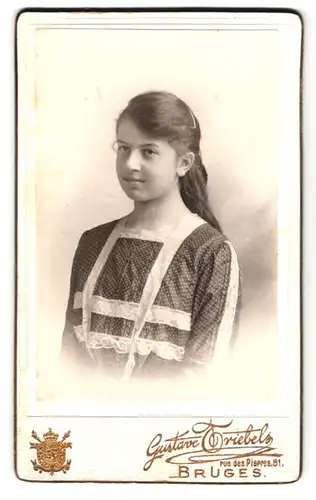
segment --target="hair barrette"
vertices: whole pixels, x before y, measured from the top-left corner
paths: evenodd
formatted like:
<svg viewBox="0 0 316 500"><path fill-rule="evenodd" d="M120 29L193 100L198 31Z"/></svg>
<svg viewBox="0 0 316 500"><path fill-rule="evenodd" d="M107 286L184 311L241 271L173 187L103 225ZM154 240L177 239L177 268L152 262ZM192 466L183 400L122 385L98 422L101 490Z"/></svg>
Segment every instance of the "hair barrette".
<svg viewBox="0 0 316 500"><path fill-rule="evenodd" d="M196 120L192 111L189 107L188 105L187 107L189 112L191 116L193 125L191 126L189 126L189 128L194 129L196 128Z"/></svg>

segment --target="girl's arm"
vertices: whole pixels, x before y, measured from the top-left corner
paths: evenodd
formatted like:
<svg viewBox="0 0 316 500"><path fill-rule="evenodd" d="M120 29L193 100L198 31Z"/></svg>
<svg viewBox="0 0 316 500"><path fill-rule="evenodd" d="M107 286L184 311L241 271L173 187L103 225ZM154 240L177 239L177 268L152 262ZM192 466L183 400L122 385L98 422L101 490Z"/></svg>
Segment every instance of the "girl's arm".
<svg viewBox="0 0 316 500"><path fill-rule="evenodd" d="M86 233L83 233L79 241L73 260L71 272L69 295L65 318L65 323L62 338L62 343L60 357L62 365L66 369L70 369L75 366L80 366L81 362L86 356L84 345L78 338L75 331L75 327L80 325L82 321L82 311L78 309L74 310L74 298L76 290L78 272L80 272L80 267L82 264L82 259L84 252L84 244Z"/></svg>
<svg viewBox="0 0 316 500"><path fill-rule="evenodd" d="M205 249L199 267L198 277L193 307L191 335L186 349L185 358L187 369L197 371L212 365L215 360L222 360L228 353L237 332L241 297L241 285L240 272L236 253L230 242L223 241L215 251L209 247Z"/></svg>

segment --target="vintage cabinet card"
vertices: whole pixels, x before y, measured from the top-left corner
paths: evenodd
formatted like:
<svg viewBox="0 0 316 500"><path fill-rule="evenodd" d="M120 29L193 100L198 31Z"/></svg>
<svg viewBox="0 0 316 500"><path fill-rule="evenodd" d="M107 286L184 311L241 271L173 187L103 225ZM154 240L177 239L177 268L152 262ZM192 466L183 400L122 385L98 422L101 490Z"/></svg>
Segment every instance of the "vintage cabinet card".
<svg viewBox="0 0 316 500"><path fill-rule="evenodd" d="M300 93L302 27L299 15L289 12L163 12L95 12L21 12L17 20L17 194L18 216L16 378L16 472L21 479L32 481L55 481L237 483L291 482L297 480L300 474Z"/></svg>

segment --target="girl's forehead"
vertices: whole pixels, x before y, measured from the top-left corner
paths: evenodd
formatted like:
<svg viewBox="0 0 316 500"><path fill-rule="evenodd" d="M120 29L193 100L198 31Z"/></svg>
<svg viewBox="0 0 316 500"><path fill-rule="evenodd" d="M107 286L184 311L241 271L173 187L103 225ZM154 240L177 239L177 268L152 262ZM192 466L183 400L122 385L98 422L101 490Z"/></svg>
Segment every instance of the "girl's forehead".
<svg viewBox="0 0 316 500"><path fill-rule="evenodd" d="M150 144L156 143L157 145L161 144L166 143L166 141L158 140L148 134L146 134L140 130L132 120L126 118L121 121L118 127L117 134L117 140L120 141L125 142L129 144L137 146L137 145L147 143L152 143Z"/></svg>

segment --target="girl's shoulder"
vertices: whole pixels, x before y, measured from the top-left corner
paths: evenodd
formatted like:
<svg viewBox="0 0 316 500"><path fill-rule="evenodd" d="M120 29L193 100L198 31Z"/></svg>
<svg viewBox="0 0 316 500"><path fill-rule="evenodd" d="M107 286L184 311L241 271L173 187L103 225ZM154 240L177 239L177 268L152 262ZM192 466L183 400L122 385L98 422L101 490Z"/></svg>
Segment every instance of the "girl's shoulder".
<svg viewBox="0 0 316 500"><path fill-rule="evenodd" d="M200 225L189 234L184 243L193 249L193 250L198 251L203 248L211 250L212 249L214 250L223 244L227 239L225 235L220 232L215 228L206 222L202 221Z"/></svg>
<svg viewBox="0 0 316 500"><path fill-rule="evenodd" d="M112 221L95 226L86 230L81 236L79 242L79 247L83 247L90 246L96 244L104 244L108 237L110 235L118 221L118 219Z"/></svg>
<svg viewBox="0 0 316 500"><path fill-rule="evenodd" d="M216 257L220 259L237 259L236 251L230 240L228 239L226 235L220 232L209 224L206 221L193 231L186 239L183 244L185 252L193 256L196 263L207 261Z"/></svg>

